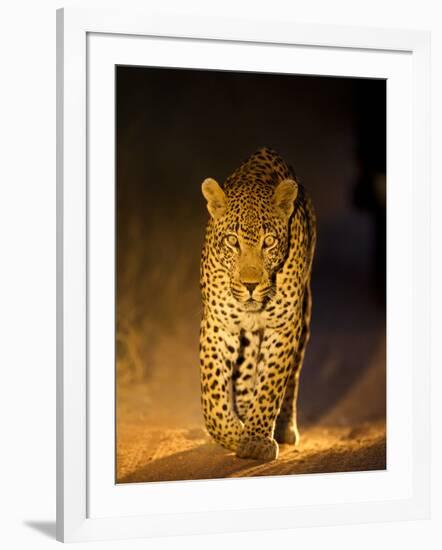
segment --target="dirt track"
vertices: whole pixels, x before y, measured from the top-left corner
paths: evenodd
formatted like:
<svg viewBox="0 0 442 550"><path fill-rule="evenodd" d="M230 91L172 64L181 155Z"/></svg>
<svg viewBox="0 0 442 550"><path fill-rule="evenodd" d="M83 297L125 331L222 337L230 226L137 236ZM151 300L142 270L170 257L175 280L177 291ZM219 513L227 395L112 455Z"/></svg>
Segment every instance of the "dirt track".
<svg viewBox="0 0 442 550"><path fill-rule="evenodd" d="M239 459L213 442L203 429L197 427L184 430L152 430L136 424L126 427L125 434L120 441L118 483L160 481L277 475L373 470L385 469L385 429L381 423L375 424L363 424L354 428L311 428L304 432L302 442L298 449L285 445L281 446L278 460L268 463L251 460Z"/></svg>

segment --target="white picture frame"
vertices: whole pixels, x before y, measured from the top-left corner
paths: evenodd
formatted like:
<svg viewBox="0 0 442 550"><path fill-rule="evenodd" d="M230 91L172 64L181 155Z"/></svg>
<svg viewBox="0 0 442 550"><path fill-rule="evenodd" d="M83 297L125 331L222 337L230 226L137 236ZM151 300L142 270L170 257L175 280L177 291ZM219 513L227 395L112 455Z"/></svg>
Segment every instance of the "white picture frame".
<svg viewBox="0 0 442 550"><path fill-rule="evenodd" d="M429 33L297 24L293 22L206 18L164 17L125 11L68 9L57 11L57 254L57 538L62 542L248 530L425 518L429 516L429 184ZM114 458L112 451L114 416L113 373L113 313L114 165L114 97L112 68L124 64L289 72L386 78L388 82L388 282L387 356L388 362L388 471L310 476L288 476L256 479L195 481L117 486L112 481Z"/></svg>

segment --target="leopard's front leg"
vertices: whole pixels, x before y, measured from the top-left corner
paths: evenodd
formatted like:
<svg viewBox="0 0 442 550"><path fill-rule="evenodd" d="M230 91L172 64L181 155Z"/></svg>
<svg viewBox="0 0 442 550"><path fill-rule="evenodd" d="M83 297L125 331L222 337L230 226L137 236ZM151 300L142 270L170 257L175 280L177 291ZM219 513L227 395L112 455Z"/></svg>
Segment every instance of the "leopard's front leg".
<svg viewBox="0 0 442 550"><path fill-rule="evenodd" d="M203 413L207 429L211 436L220 444L229 450L236 451L243 429L243 424L235 412L234 407L232 380L233 366L236 354L237 337L208 319L203 319L201 324L200 343L201 394Z"/></svg>
<svg viewBox="0 0 442 550"><path fill-rule="evenodd" d="M241 331L238 355L235 362L232 376L234 392L234 403L236 412L242 421L246 418L248 409L253 398L253 392L255 384L256 374L256 365L260 343L260 332Z"/></svg>
<svg viewBox="0 0 442 550"><path fill-rule="evenodd" d="M257 377L252 401L250 405L244 425L244 430L236 452L238 457L245 458L253 458L263 460L275 460L278 455L278 445L274 437L275 422L281 407L288 378L293 368L293 357L298 344L296 336L299 330L300 321L297 325L286 325L277 329L265 329L262 341L257 367Z"/></svg>

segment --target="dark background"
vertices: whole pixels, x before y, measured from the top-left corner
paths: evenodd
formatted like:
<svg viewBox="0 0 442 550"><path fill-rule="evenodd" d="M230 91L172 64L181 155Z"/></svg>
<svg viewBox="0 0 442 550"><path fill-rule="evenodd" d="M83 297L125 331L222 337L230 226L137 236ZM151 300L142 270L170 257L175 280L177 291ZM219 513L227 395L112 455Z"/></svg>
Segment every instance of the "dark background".
<svg viewBox="0 0 442 550"><path fill-rule="evenodd" d="M128 67L116 68L117 109L117 420L122 423L138 411L160 426L170 427L202 422L199 397L198 336L201 309L199 289L199 258L208 214L201 193L201 182L210 175L221 183L245 159L263 144L274 148L290 164L313 198L318 221L317 251L313 267L313 303L312 334L301 379L299 409L301 428L312 424L351 425L363 421L385 419L385 176L386 84L381 80Z"/></svg>

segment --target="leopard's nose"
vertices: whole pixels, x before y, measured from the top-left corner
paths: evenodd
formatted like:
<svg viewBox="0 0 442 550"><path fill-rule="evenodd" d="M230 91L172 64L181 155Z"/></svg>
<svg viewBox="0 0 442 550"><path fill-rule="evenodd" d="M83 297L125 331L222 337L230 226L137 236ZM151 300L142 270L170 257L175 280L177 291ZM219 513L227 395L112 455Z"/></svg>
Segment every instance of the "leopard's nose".
<svg viewBox="0 0 442 550"><path fill-rule="evenodd" d="M249 291L250 295L252 295L255 289L258 285L258 283L244 283L244 285L247 289Z"/></svg>

